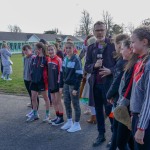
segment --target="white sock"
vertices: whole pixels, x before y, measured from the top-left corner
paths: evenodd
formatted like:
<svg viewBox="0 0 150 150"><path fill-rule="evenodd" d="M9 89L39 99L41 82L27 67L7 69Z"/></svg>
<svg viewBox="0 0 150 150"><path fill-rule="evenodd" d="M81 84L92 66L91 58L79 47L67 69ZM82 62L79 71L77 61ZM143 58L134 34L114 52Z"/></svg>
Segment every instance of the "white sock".
<svg viewBox="0 0 150 150"><path fill-rule="evenodd" d="M71 119L67 119L67 122L72 122L72 117Z"/></svg>
<svg viewBox="0 0 150 150"><path fill-rule="evenodd" d="M75 125L80 125L79 122L74 122Z"/></svg>

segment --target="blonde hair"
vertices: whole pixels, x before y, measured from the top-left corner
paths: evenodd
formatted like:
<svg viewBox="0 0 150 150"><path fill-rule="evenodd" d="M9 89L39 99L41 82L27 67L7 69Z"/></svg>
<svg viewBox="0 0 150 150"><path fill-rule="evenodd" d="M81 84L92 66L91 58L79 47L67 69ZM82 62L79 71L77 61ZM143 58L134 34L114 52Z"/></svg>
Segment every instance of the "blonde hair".
<svg viewBox="0 0 150 150"><path fill-rule="evenodd" d="M3 41L2 46L2 48L7 48L8 44L7 46L7 42Z"/></svg>
<svg viewBox="0 0 150 150"><path fill-rule="evenodd" d="M49 43L48 48L51 47L53 47L56 53L57 51L57 49L55 45L54 44L50 44Z"/></svg>

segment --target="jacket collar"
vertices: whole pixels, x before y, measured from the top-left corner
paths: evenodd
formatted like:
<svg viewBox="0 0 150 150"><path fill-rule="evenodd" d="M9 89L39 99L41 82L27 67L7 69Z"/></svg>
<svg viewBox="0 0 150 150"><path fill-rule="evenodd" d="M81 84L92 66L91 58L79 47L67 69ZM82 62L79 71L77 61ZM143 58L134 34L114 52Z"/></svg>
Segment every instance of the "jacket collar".
<svg viewBox="0 0 150 150"><path fill-rule="evenodd" d="M109 38L105 38L105 43L108 44L106 45L111 44L110 39ZM94 45L95 48L98 48L98 42L95 42Z"/></svg>

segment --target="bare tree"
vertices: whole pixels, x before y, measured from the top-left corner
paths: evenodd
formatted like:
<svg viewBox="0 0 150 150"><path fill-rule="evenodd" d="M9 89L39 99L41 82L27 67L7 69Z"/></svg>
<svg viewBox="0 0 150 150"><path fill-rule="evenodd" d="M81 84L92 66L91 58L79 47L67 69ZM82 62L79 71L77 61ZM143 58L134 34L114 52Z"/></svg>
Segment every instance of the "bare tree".
<svg viewBox="0 0 150 150"><path fill-rule="evenodd" d="M16 25L8 25L8 28L10 32L16 32L17 33L22 31L20 27Z"/></svg>
<svg viewBox="0 0 150 150"><path fill-rule="evenodd" d="M133 33L131 32L133 32L135 28L133 24L131 22L126 26L128 27L126 27L128 32L131 34Z"/></svg>
<svg viewBox="0 0 150 150"><path fill-rule="evenodd" d="M102 16L102 21L105 23L107 31L106 36L108 36L112 34L113 21L113 17L110 15L108 11L105 12L104 10Z"/></svg>
<svg viewBox="0 0 150 150"><path fill-rule="evenodd" d="M150 26L150 18L148 18L142 21L142 25Z"/></svg>
<svg viewBox="0 0 150 150"><path fill-rule="evenodd" d="M92 30L92 26L93 22L91 17L90 16L89 12L85 10L83 10L82 15L80 22L80 26L79 30L74 31L77 32L74 34L79 35L86 35L86 36L90 34Z"/></svg>
<svg viewBox="0 0 150 150"><path fill-rule="evenodd" d="M112 27L112 34L116 34L123 33L123 26L122 25L114 24Z"/></svg>

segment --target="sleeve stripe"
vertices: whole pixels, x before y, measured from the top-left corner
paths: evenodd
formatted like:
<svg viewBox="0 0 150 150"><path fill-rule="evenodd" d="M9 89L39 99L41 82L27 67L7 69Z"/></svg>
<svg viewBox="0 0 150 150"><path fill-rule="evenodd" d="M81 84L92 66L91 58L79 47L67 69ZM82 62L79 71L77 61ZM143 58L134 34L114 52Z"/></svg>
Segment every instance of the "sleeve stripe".
<svg viewBox="0 0 150 150"><path fill-rule="evenodd" d="M150 72L149 75L148 79L149 78L148 80L146 92L145 100L143 105L142 108L139 122L138 127L142 129L146 129L149 123L150 119L150 93L149 95L150 87Z"/></svg>
<svg viewBox="0 0 150 150"><path fill-rule="evenodd" d="M79 74L83 74L83 70L76 70L75 73Z"/></svg>

